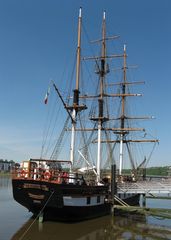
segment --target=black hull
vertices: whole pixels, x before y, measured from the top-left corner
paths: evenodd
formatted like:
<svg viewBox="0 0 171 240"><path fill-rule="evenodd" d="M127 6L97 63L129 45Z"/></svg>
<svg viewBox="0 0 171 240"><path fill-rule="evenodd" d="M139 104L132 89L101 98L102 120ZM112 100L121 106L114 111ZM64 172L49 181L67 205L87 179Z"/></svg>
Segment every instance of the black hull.
<svg viewBox="0 0 171 240"><path fill-rule="evenodd" d="M16 201L25 207L30 211L36 216L42 212L43 212L43 218L48 220L69 221L79 221L98 217L106 215L110 213L111 207L109 203L105 202L98 204L90 205L92 204L83 204L80 206L73 206L75 205L67 206L65 203L64 198L70 196L74 199L81 199L86 200L93 196L94 198L100 196L106 197L108 193L108 188L103 186L89 186L85 185L81 186L72 184L58 184L46 181L39 181L23 179L12 179L13 191L13 196Z"/></svg>
<svg viewBox="0 0 171 240"><path fill-rule="evenodd" d="M108 186L93 186L69 184L59 184L46 181L33 180L25 179L12 179L13 191L13 196L16 201L28 209L36 217L43 213L43 219L48 220L72 222L80 221L104 216L110 214L111 210L111 205L108 200ZM125 200L128 204L133 205L137 205L139 202L139 194L132 196ZM72 199L70 202L70 198Z"/></svg>

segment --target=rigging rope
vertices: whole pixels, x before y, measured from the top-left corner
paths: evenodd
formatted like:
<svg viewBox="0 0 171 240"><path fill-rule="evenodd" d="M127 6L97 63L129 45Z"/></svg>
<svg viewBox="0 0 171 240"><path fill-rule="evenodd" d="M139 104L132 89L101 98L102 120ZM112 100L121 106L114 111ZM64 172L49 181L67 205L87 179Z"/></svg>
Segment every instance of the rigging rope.
<svg viewBox="0 0 171 240"><path fill-rule="evenodd" d="M129 147L128 144L130 145L130 143L126 142L126 146L128 151L128 153L132 167L135 171L135 168L136 170L133 158Z"/></svg>
<svg viewBox="0 0 171 240"><path fill-rule="evenodd" d="M87 154L87 158L85 158L90 160L91 158L91 161L94 165L95 163L92 159L95 159L93 158L92 158L92 154L90 149L89 146L92 142L92 138L95 132L96 131L92 131L90 135L89 135L87 139L86 138L85 134L82 130L81 132L83 140L83 145L81 149L83 149ZM80 115L79 113L80 126L83 130L84 128L84 127L80 117ZM93 129L94 128L96 128L97 124L98 123L94 123Z"/></svg>
<svg viewBox="0 0 171 240"><path fill-rule="evenodd" d="M51 125L53 117L53 113L55 108L55 102L52 107L52 105L49 106L53 108L51 109L52 108L48 108L48 112L46 122L49 123L45 125L47 125L45 128L43 135L42 145L41 154L41 159L43 156L43 154L45 147L48 137L50 130Z"/></svg>
<svg viewBox="0 0 171 240"><path fill-rule="evenodd" d="M58 138L54 149L51 155L50 159L58 159L59 153L60 155L61 148L63 141L64 136L66 131L66 127L67 128L70 117L69 114L64 124L64 126Z"/></svg>
<svg viewBox="0 0 171 240"><path fill-rule="evenodd" d="M113 153L114 147L113 149L111 145L108 141L107 144L107 145L109 153L107 157L106 165L103 166L105 166L110 163L110 165L113 165L111 164L116 163ZM110 139L109 134L110 133L105 130L106 139Z"/></svg>
<svg viewBox="0 0 171 240"><path fill-rule="evenodd" d="M54 144L53 142L52 144L52 139L55 129L58 117L60 115L59 112L61 109L59 108L56 114L56 116L54 120L54 124L52 129L50 134L50 130L49 133L49 143L47 144L46 151L44 153L45 157L46 156L48 152L52 147Z"/></svg>
<svg viewBox="0 0 171 240"><path fill-rule="evenodd" d="M31 228L33 225L37 220L42 213L46 206L50 200L52 196L54 193L54 191L52 191L50 196L48 198L44 205L34 220L22 235L19 239L20 240L22 240L27 233Z"/></svg>
<svg viewBox="0 0 171 240"><path fill-rule="evenodd" d="M153 146L152 150L146 162L145 167L147 166L150 160L155 148L157 144L157 142L155 142Z"/></svg>

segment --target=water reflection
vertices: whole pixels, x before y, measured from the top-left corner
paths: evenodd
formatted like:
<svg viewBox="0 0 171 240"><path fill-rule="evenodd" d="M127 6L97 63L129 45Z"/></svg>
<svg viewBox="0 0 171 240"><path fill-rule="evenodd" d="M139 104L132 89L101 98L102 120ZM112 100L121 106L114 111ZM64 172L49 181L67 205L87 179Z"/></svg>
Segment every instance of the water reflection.
<svg viewBox="0 0 171 240"><path fill-rule="evenodd" d="M9 175L3 174L5 175L0 175L0 202L4 201L8 201L10 199L11 195L11 179Z"/></svg>
<svg viewBox="0 0 171 240"><path fill-rule="evenodd" d="M10 175L6 174L2 174L4 175L0 175L0 190L3 188L10 188L11 186L11 179Z"/></svg>
<svg viewBox="0 0 171 240"><path fill-rule="evenodd" d="M20 227L25 222L29 219L31 215L25 208L20 205L13 199L12 192L11 179L9 175L0 174L0 179L0 240L10 240L13 235Z"/></svg>
<svg viewBox="0 0 171 240"><path fill-rule="evenodd" d="M39 239L44 240L50 239L51 240L104 240L119 240L123 239L140 240L147 239L145 240L158 239L171 239L171 230L166 228L158 227L160 226L150 225L146 224L146 217L142 216L134 215L129 216L119 216L115 217L109 216L83 222L70 224L62 223L48 222L40 223L31 219L24 225L21 228L13 237L11 240L35 240Z"/></svg>

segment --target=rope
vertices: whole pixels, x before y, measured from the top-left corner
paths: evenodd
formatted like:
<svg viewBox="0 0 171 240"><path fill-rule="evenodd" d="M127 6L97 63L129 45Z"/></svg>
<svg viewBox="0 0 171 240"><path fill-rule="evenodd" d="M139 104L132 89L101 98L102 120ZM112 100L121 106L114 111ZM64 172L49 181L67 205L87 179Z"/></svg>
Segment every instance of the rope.
<svg viewBox="0 0 171 240"><path fill-rule="evenodd" d="M68 126L68 124L70 117L68 116L66 120L63 128L60 134L58 139L57 140L55 147L51 155L50 159L57 159L60 152L62 148L62 145L63 141L67 126Z"/></svg>
<svg viewBox="0 0 171 240"><path fill-rule="evenodd" d="M50 193L52 194L50 195L42 209L41 209L39 213L36 217L35 219L30 225L27 229L22 235L19 239L20 240L22 240L27 233L31 228L33 225L37 220L45 208L51 198L54 193L54 191Z"/></svg>
<svg viewBox="0 0 171 240"><path fill-rule="evenodd" d="M149 162L154 151L156 146L156 142L153 146L152 150L146 162L145 166L147 166Z"/></svg>

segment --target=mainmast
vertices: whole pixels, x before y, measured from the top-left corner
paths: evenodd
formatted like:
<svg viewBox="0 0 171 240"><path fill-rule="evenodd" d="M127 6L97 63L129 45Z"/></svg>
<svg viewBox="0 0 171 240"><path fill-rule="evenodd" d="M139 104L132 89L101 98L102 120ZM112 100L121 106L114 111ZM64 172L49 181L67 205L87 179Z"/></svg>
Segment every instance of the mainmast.
<svg viewBox="0 0 171 240"><path fill-rule="evenodd" d="M126 67L127 69L126 60L126 56L127 58L126 51L126 45L124 45L124 52L123 57L124 61L123 68L123 76L122 93L121 110L121 122L120 126L121 130L120 139L120 144L119 161L119 175L123 174L122 173L123 159L123 139L125 134L124 130L125 126L125 96L126 90L125 92L126 84Z"/></svg>
<svg viewBox="0 0 171 240"><path fill-rule="evenodd" d="M103 15L102 30L102 44L101 57L99 69L100 83L100 90L98 102L98 140L97 159L97 182L101 181L100 180L100 173L101 155L101 137L102 127L104 119L103 107L104 103L103 94L104 96L104 82L106 71L105 73L106 63L105 59L106 55L106 15L104 11Z"/></svg>

